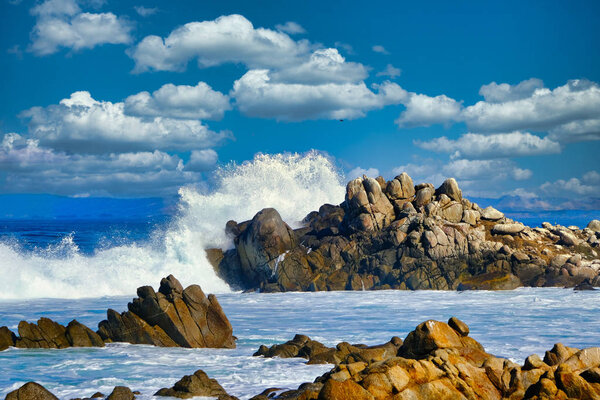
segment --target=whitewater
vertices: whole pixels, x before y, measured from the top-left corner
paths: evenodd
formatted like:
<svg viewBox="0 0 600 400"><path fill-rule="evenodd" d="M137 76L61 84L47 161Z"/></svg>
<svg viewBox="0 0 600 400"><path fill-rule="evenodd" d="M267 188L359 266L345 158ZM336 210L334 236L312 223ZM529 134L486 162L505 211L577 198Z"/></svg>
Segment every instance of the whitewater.
<svg viewBox="0 0 600 400"><path fill-rule="evenodd" d="M77 298L134 294L137 287L158 281L169 273L177 276L184 285L199 284L208 292L221 293L230 292L228 285L218 278L206 257L205 249L213 247L228 248L232 246L230 238L226 237L224 228L227 221L232 219L239 222L250 219L263 208L274 207L291 226L298 227L305 216L325 203L339 204L344 198L343 176L339 173L330 159L324 155L314 151L303 155L296 154L256 155L252 161L224 166L216 172L214 188L209 191L193 187L180 188L178 211L167 226L155 229L148 240L98 249L91 255L85 254L78 247L71 236L67 235L58 243L34 251L26 250L13 241L0 242L0 276L10 278L0 281L0 299L31 298Z"/></svg>

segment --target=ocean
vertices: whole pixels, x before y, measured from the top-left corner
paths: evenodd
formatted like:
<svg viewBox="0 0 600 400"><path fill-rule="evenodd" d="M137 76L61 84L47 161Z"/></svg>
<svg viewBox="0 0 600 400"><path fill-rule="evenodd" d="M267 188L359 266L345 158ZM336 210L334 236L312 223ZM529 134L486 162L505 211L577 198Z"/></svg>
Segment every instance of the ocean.
<svg viewBox="0 0 600 400"><path fill-rule="evenodd" d="M249 163L222 170L215 188L209 191L191 187L180 189L180 202L171 214L149 218L116 217L95 219L57 218L0 219L0 323L15 331L19 320L35 321L43 315L64 324L74 318L94 329L105 316L107 308L124 311L139 285L157 286L162 277L173 274L185 285L199 283L206 293L216 293L239 339L236 350L159 348L139 345L112 344L100 349L31 350L11 349L0 353L0 397L30 380L40 383L63 399L88 396L99 390L107 394L116 385L125 385L142 392L141 399L149 399L158 388L172 386L179 378L200 368L216 379L232 394L246 399L269 387L294 388L328 370L329 366L307 366L302 359L264 359L250 356L261 345L287 341L299 332L330 345L343 341L371 344L385 342L393 335L403 337L419 323L430 318L444 321L455 315L471 326L471 336L480 341L489 352L521 362L528 354L545 352L558 342L577 347L597 346L600 342L599 292L575 292L571 290L550 288L526 288L505 292L386 291L360 292L249 294L235 293L217 277L206 259L204 249L211 247L229 248L232 244L223 229L228 219L247 220L263 207L275 207L290 225L297 227L304 216L324 203L340 204L344 196L343 180L329 161L318 154L303 156L262 156ZM566 214L564 223L556 212L554 222L572 224L574 214ZM530 216L533 225L540 223L534 216Z"/></svg>

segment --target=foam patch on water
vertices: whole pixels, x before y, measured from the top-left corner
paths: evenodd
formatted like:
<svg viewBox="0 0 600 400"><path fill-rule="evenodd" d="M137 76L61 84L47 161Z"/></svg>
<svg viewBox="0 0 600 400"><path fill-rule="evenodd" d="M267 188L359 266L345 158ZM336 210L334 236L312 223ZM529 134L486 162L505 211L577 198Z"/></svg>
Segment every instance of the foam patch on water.
<svg viewBox="0 0 600 400"><path fill-rule="evenodd" d="M84 255L68 235L59 244L35 251L25 251L16 243L0 243L0 275L4 277L0 282L0 298L8 299L49 297L58 298L74 298L132 294L138 286L150 284L157 285L162 277L172 273L185 285L197 283L207 292L226 292L230 289L214 272L206 257L204 249L212 247L230 248L232 242L225 235L224 226L229 219L241 221L251 218L264 207L275 207L289 224L296 227L307 213L326 203L338 204L343 200L344 192L343 179L329 159L315 151L304 155L292 154L258 155L251 161L238 165L230 165L217 171L215 189L209 192L201 192L198 188L188 187L180 189L179 213L164 230L154 232L150 241L100 249L91 255Z"/></svg>

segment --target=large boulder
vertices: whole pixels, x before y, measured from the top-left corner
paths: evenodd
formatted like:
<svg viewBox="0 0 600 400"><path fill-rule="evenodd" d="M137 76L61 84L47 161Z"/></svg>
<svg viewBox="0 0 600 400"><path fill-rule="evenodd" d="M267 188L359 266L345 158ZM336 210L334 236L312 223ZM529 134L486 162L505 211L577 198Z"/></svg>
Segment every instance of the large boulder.
<svg viewBox="0 0 600 400"><path fill-rule="evenodd" d="M158 293L149 286L140 287L137 291L138 297L128 304L128 311L120 314L113 310L108 310L106 320L100 322L98 333L105 340L138 344L149 344L169 347L176 346L192 348L206 347L215 348L235 348L235 342L231 325L214 295L206 296L198 285L192 285L184 289L175 277L170 276L162 279Z"/></svg>
<svg viewBox="0 0 600 400"><path fill-rule="evenodd" d="M389 198L393 200L407 199L411 199L415 194L415 190L413 182L409 175L404 172L393 179L394 180L389 181L386 187L386 193Z"/></svg>
<svg viewBox="0 0 600 400"><path fill-rule="evenodd" d="M74 320L69 323L67 328L60 324L47 318L42 317L38 320L37 324L21 321L18 326L19 337L16 337L15 346L21 348L56 348L60 349L70 347L103 347L104 343L100 336L84 325Z"/></svg>
<svg viewBox="0 0 600 400"><path fill-rule="evenodd" d="M497 224L493 226L492 230L492 234L499 235L513 235L517 234L521 232L525 229L525 225L518 223L507 223L503 224Z"/></svg>
<svg viewBox="0 0 600 400"><path fill-rule="evenodd" d="M75 320L73 320L67 325L65 335L71 346L76 347L103 347L104 343L101 337L95 332L91 330L91 329Z"/></svg>
<svg viewBox="0 0 600 400"><path fill-rule="evenodd" d="M59 399L42 386L34 382L28 382L22 386L18 389L8 393L5 398L5 400L57 400Z"/></svg>
<svg viewBox="0 0 600 400"><path fill-rule="evenodd" d="M502 219L504 216L504 214L496 209L490 206L489 206L482 210L481 210L480 214L482 219L487 220L494 221Z"/></svg>
<svg viewBox="0 0 600 400"><path fill-rule="evenodd" d="M106 400L134 400L135 398L134 394L131 390L130 388L123 386L116 386L111 393L106 398Z"/></svg>
<svg viewBox="0 0 600 400"><path fill-rule="evenodd" d="M372 178L363 177L365 178L358 178L348 183L346 189L345 203L346 211L345 217L346 225L350 230L361 231L378 231L388 226L394 220L395 216L394 207L382 190L378 181Z"/></svg>
<svg viewBox="0 0 600 400"><path fill-rule="evenodd" d="M219 400L233 400L237 398L228 395L224 388L219 384L217 380L209 378L205 372L201 370L197 370L194 374L184 376L170 388L165 388L161 389L155 393L155 396L165 396L185 399L195 397L209 397L216 398Z"/></svg>
<svg viewBox="0 0 600 400"><path fill-rule="evenodd" d="M590 221L588 225L587 224L587 228L594 232L600 232L600 220L595 220L597 219Z"/></svg>
<svg viewBox="0 0 600 400"><path fill-rule="evenodd" d="M3 327L0 327L0 351L7 349L8 347L12 347L15 346L16 340L16 335L5 326L1 326Z"/></svg>
<svg viewBox="0 0 600 400"><path fill-rule="evenodd" d="M457 181L453 178L449 178L443 182L441 186L436 190L435 194L438 196L442 194L446 195L451 199L455 201L460 203L462 200L462 192L459 188Z"/></svg>
<svg viewBox="0 0 600 400"><path fill-rule="evenodd" d="M270 279L274 274L278 259L284 254L296 246L296 238L293 231L282 219L279 213L274 208L266 208L257 213L241 234L237 237L236 246L243 272L247 280L252 283L257 284L263 281Z"/></svg>

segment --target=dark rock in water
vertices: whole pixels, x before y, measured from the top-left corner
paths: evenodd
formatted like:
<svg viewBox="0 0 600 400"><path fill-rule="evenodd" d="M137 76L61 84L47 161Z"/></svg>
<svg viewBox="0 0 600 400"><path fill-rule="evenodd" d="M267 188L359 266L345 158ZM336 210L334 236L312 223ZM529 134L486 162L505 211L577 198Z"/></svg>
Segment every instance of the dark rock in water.
<svg viewBox="0 0 600 400"><path fill-rule="evenodd" d="M522 286L519 278L510 273L492 272L463 280L456 289L460 291L467 290L511 290L516 288Z"/></svg>
<svg viewBox="0 0 600 400"><path fill-rule="evenodd" d="M575 285L573 289L577 291L592 291L596 290L592 283L591 283L589 279L586 279L586 280L576 285Z"/></svg>
<svg viewBox="0 0 600 400"><path fill-rule="evenodd" d="M329 399L346 400L362 399L375 400L397 399L402 400L460 399L505 400L535 399L539 400L600 399L600 348L576 349L557 344L547 353L543 361L536 355L528 356L523 367L507 359L496 357L486 352L481 344L470 337L459 333L468 331L468 327L451 318L453 326L432 320L419 324L414 331L410 332L397 353L376 361L359 361L349 358L318 378L312 383L303 383L298 389L277 394L269 398L285 400ZM258 395L255 400L268 400L267 396Z"/></svg>
<svg viewBox="0 0 600 400"><path fill-rule="evenodd" d="M16 390L11 392L6 395L5 400L57 400L59 399L42 386L34 382L28 382Z"/></svg>
<svg viewBox="0 0 600 400"><path fill-rule="evenodd" d="M155 396L164 396L175 397L184 399L201 396L206 397L215 397L221 400L236 400L234 396L229 396L223 387L214 379L209 378L205 372L201 370L197 370L193 375L186 375L177 382L176 382L172 388L165 388L161 389L155 393Z"/></svg>
<svg viewBox="0 0 600 400"><path fill-rule="evenodd" d="M243 273L248 281L258 284L271 278L275 271L277 264L277 259L283 254L296 246L296 237L293 231L281 218L278 212L274 209L270 208L266 208L257 213L252 220L244 230L236 239L236 247L239 257Z"/></svg>
<svg viewBox="0 0 600 400"><path fill-rule="evenodd" d="M14 347L16 342L16 335L5 326L1 326L3 327L0 327L0 351L7 349L9 347Z"/></svg>
<svg viewBox="0 0 600 400"><path fill-rule="evenodd" d="M116 386L111 393L106 399L107 400L132 400L136 398L130 388L123 386Z"/></svg>
<svg viewBox="0 0 600 400"><path fill-rule="evenodd" d="M340 343L334 348L328 347L317 341L312 340L307 336L298 334L291 340L282 344L276 344L270 347L262 346L252 356L256 356L288 358L297 357L308 359L308 364L338 364L344 362L366 362L381 361L395 355L402 344L402 340L397 337L393 337L389 342L379 345L371 346L367 346L359 344L352 345L345 342Z"/></svg>
<svg viewBox="0 0 600 400"><path fill-rule="evenodd" d="M171 347L178 346L192 348L202 347L221 348L235 348L235 341L232 335L232 328L219 303L214 295L206 296L198 285L192 285L184 289L177 279L171 275L161 281L158 294L149 286L140 287L137 291L138 297L128 304L129 311L120 314L113 310L107 310L107 319L99 323L98 333L102 339L109 341L126 342L137 344L150 344L158 346Z"/></svg>
<svg viewBox="0 0 600 400"><path fill-rule="evenodd" d="M103 341L100 336L89 328L75 320L72 320L67 326L65 335L71 346L76 347L102 347L105 345Z"/></svg>
<svg viewBox="0 0 600 400"><path fill-rule="evenodd" d="M90 398L94 399L95 398L102 398L106 397L103 393L99 392L97 392L93 394Z"/></svg>
<svg viewBox="0 0 600 400"><path fill-rule="evenodd" d="M78 347L103 347L104 343L98 334L75 320L71 321L66 328L60 324L47 318L40 318L36 324L23 321L19 322L18 329L19 336L16 340L15 347L24 348L55 348L60 349L73 346Z"/></svg>

